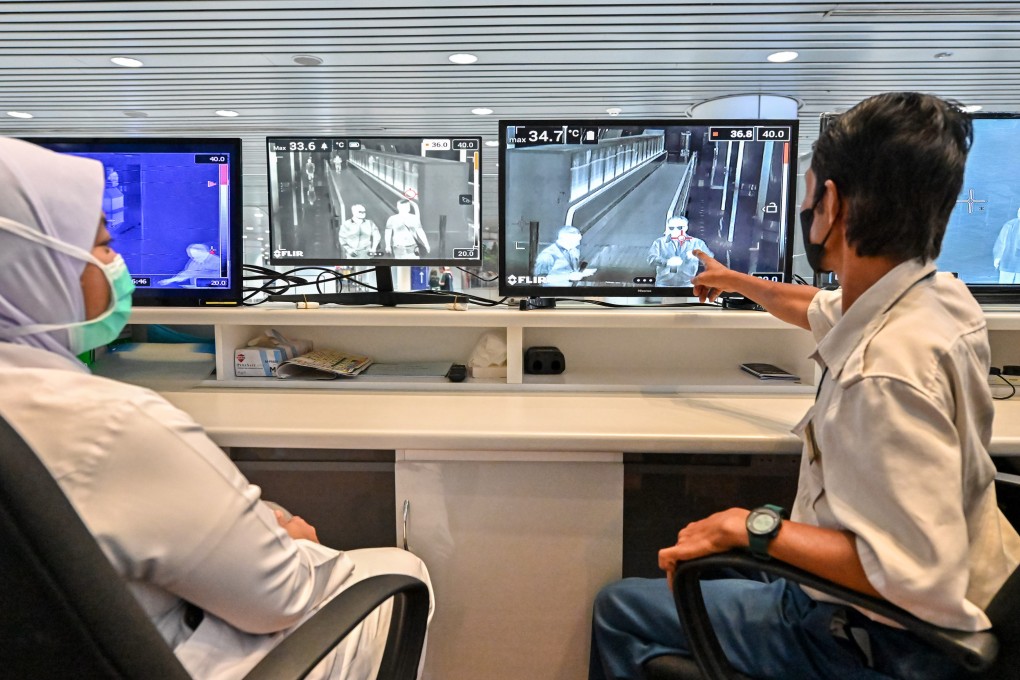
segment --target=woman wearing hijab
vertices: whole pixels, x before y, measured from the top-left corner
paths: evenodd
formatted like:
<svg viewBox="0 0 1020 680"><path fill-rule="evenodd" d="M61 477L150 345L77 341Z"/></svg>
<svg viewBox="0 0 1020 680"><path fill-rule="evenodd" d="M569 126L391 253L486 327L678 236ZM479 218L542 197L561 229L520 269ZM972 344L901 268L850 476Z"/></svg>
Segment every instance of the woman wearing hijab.
<svg viewBox="0 0 1020 680"><path fill-rule="evenodd" d="M101 213L104 168L97 161L54 153L21 141L0 137L0 413L25 439L48 468L159 631L193 678L224 680L241 677L287 634L329 599L360 580L379 573L406 573L430 583L425 565L410 553L393 548L341 552L319 545L313 528L297 517L289 518L260 500L260 488L250 484L196 422L154 392L91 375L75 356L116 339L129 317L133 284L122 259L113 249ZM375 678L388 629L390 609L388 602L367 618L309 677L350 679Z"/></svg>

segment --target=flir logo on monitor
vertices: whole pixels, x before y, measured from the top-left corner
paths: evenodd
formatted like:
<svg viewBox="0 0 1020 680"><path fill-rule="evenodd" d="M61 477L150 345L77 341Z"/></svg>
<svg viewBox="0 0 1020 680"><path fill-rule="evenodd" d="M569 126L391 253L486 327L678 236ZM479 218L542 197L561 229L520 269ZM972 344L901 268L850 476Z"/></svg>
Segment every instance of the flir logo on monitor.
<svg viewBox="0 0 1020 680"><path fill-rule="evenodd" d="M530 276L525 276L519 277L515 275L509 275L507 278L507 283L512 286L520 284L522 285L533 284L537 284L541 285L546 283L548 277L542 276L538 276L534 277Z"/></svg>
<svg viewBox="0 0 1020 680"><path fill-rule="evenodd" d="M304 255L303 251L295 251L279 249L275 249L273 254L274 258L291 257L303 257Z"/></svg>

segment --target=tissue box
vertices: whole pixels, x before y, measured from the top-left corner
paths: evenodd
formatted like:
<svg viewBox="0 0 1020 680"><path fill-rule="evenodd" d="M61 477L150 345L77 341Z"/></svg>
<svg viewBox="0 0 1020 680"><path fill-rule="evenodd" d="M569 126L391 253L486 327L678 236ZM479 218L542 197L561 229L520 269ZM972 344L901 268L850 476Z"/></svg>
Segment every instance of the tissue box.
<svg viewBox="0 0 1020 680"><path fill-rule="evenodd" d="M310 340L287 338L275 329L269 329L261 336L256 337L245 347L234 350L234 373L236 377L275 377L278 365L285 361L307 353L314 347Z"/></svg>
<svg viewBox="0 0 1020 680"><path fill-rule="evenodd" d="M235 351L234 358L234 373L236 377L275 377L277 366L282 362L295 356L294 352L289 352L284 348L245 347Z"/></svg>

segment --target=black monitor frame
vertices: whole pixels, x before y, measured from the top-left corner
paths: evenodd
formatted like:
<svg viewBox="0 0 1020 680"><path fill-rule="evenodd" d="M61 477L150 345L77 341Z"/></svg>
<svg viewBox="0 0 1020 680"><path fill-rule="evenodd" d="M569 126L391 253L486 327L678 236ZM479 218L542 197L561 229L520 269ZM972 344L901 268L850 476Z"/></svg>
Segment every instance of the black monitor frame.
<svg viewBox="0 0 1020 680"><path fill-rule="evenodd" d="M72 154L125 153L159 153L230 154L228 197L228 266L230 286L221 288L145 288L137 286L131 302L137 306L233 306L239 304L243 285L242 276L243 254L242 231L242 143L240 138L122 137L22 137L23 140L58 152Z"/></svg>
<svg viewBox="0 0 1020 680"><path fill-rule="evenodd" d="M791 281L792 269L794 228L796 208L798 121L793 119L775 120L745 120L668 118L644 119L611 119L553 119L537 120L525 119L503 120L499 121L499 166L500 170L499 241L501 245L499 257L499 294L504 296L525 297L693 297L693 287L662 286L639 284L624 286L550 286L531 281L508 283L507 253L515 246L508 238L507 191L509 172L507 161L508 129L516 125L535 128L565 126L568 131L572 128L642 128L653 129L694 126L727 128L756 127L789 127L788 143L785 182L785 209L781 231L780 268L785 281ZM661 233L662 225L658 225L654 231ZM536 243L530 243L529 248L535 248Z"/></svg>

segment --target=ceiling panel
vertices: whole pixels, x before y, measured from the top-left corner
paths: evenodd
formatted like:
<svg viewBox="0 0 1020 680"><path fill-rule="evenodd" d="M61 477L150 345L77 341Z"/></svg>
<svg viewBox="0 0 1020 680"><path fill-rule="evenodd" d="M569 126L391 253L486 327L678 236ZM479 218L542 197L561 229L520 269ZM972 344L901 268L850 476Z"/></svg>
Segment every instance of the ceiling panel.
<svg viewBox="0 0 1020 680"><path fill-rule="evenodd" d="M931 2L853 3L741 2L684 3L661 1L624 3L601 0L532 3L398 0L338 3L333 0L305 0L301 2L169 1L143 2L0 2L0 134L242 135L246 141L246 204L265 205L264 136L280 134L391 134L456 133L495 137L498 117L604 117L608 107L622 107L621 118L686 116L695 103L728 94L769 93L795 98L802 122L801 149L810 148L820 112L843 109L876 92L907 89L932 92L991 110L1020 111L1020 2ZM495 149L489 149L484 162L487 228L495 225ZM764 57L777 49L800 52L795 62L772 65ZM464 67L447 59L454 52L474 52L480 61ZM117 67L108 59L128 55L146 63L139 69ZM319 66L299 66L293 58L311 54L323 60ZM235 109L241 116L229 120L213 115L216 109ZM35 117L24 121L2 115L9 110L30 112ZM472 107L494 108L492 116L472 115Z"/></svg>

